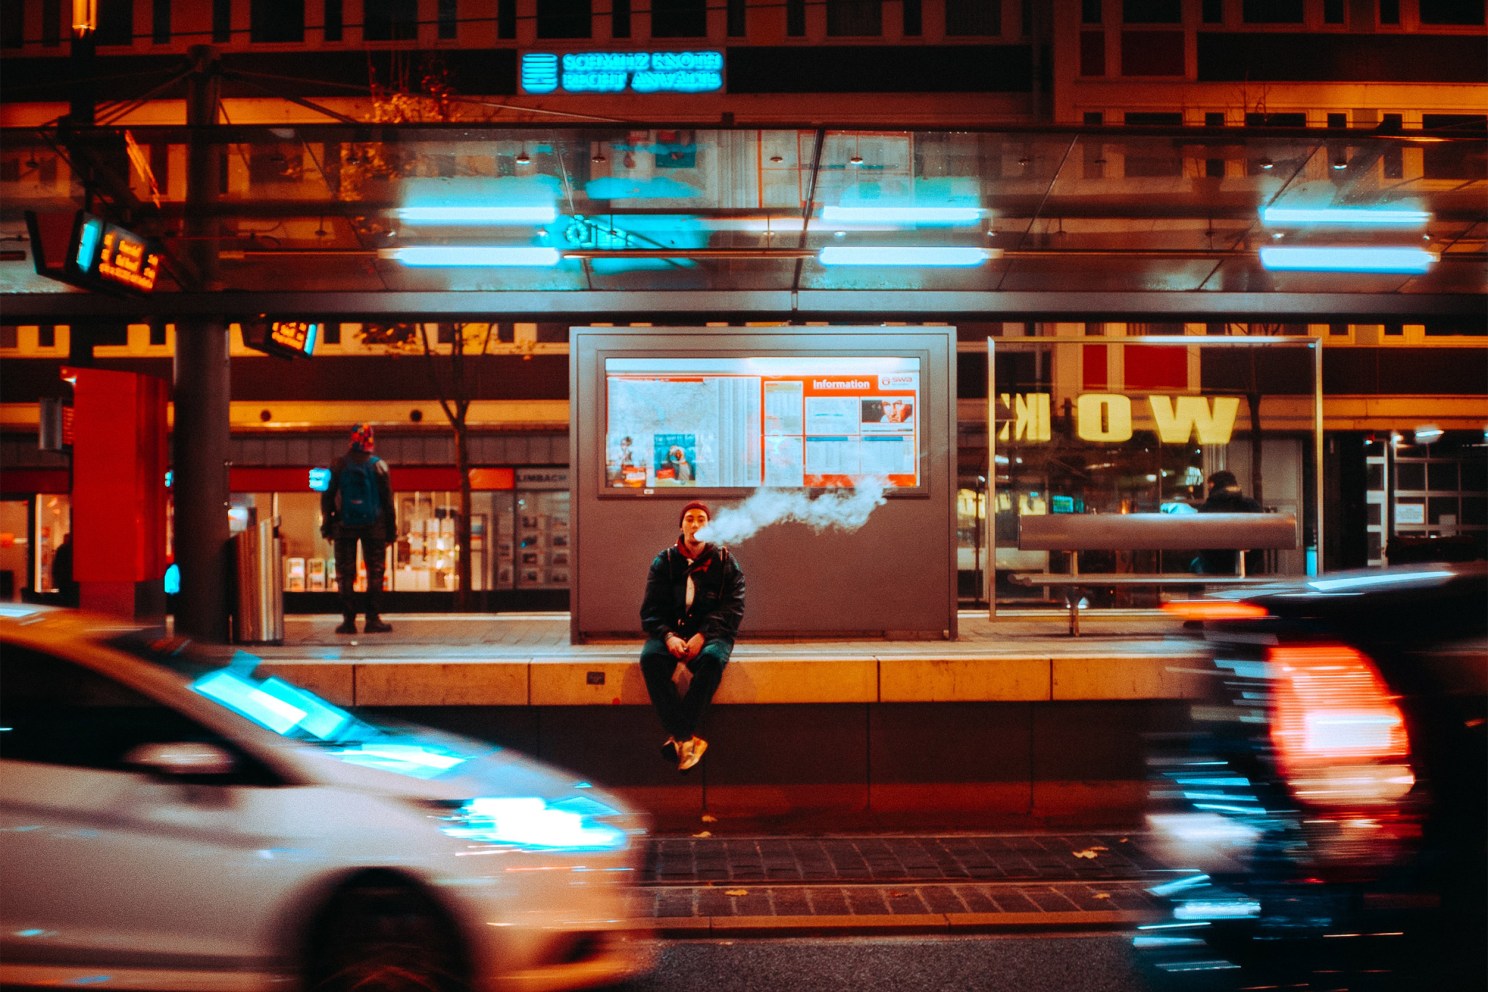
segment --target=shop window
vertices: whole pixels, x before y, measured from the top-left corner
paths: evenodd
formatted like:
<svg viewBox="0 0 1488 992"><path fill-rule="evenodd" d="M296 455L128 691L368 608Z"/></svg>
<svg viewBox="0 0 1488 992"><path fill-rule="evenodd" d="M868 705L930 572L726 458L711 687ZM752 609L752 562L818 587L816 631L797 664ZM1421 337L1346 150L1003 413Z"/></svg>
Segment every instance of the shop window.
<svg viewBox="0 0 1488 992"><path fill-rule="evenodd" d="M1400 24L1400 7L1399 0L1379 0L1379 24L1389 26L1396 26Z"/></svg>
<svg viewBox="0 0 1488 992"><path fill-rule="evenodd" d="M127 46L133 43L133 23L134 7L133 0L99 0L97 16L96 44L100 46Z"/></svg>
<svg viewBox="0 0 1488 992"><path fill-rule="evenodd" d="M343 0L324 0L323 11L323 37L326 42L338 42L343 40L344 30L344 15Z"/></svg>
<svg viewBox="0 0 1488 992"><path fill-rule="evenodd" d="M1125 124L1132 126L1182 126L1182 112L1128 112L1125 116Z"/></svg>
<svg viewBox="0 0 1488 992"><path fill-rule="evenodd" d="M1081 9L1081 20L1083 24L1092 25L1098 25L1102 23L1102 0L1082 0Z"/></svg>
<svg viewBox="0 0 1488 992"><path fill-rule="evenodd" d="M38 348L51 349L56 347L56 326L47 324L38 326Z"/></svg>
<svg viewBox="0 0 1488 992"><path fill-rule="evenodd" d="M1184 51L1185 35L1180 31L1161 31L1136 30L1123 32L1121 40L1121 72L1123 76L1184 76Z"/></svg>
<svg viewBox="0 0 1488 992"><path fill-rule="evenodd" d="M882 35L882 0L826 0L827 34L834 37L877 37Z"/></svg>
<svg viewBox="0 0 1488 992"><path fill-rule="evenodd" d="M1304 0L1242 0L1242 21L1247 24L1300 24L1304 22Z"/></svg>
<svg viewBox="0 0 1488 992"><path fill-rule="evenodd" d="M1343 113L1328 113L1326 116L1326 126L1330 129L1343 129L1347 127L1347 115Z"/></svg>
<svg viewBox="0 0 1488 992"><path fill-rule="evenodd" d="M1323 20L1325 24L1340 25L1345 23L1343 0L1323 0Z"/></svg>
<svg viewBox="0 0 1488 992"><path fill-rule="evenodd" d="M786 34L791 37L804 37L806 33L806 0L785 0L786 22Z"/></svg>
<svg viewBox="0 0 1488 992"><path fill-rule="evenodd" d="M1123 0L1123 21L1129 24L1150 23L1173 24L1181 23L1181 0Z"/></svg>
<svg viewBox="0 0 1488 992"><path fill-rule="evenodd" d="M632 9L631 0L613 0L611 7L611 31L612 37L619 39L632 37ZM655 19L653 15L653 36L655 33Z"/></svg>
<svg viewBox="0 0 1488 992"><path fill-rule="evenodd" d="M903 22L902 27L903 34L907 37L917 37L923 35L923 16L921 0L903 0L902 7Z"/></svg>
<svg viewBox="0 0 1488 992"><path fill-rule="evenodd" d="M18 328L16 325L6 324L0 326L0 349L14 350L18 348L19 344Z"/></svg>
<svg viewBox="0 0 1488 992"><path fill-rule="evenodd" d="M1082 31L1080 37L1080 75L1087 77L1102 77L1106 75L1105 52L1105 32L1095 31Z"/></svg>
<svg viewBox="0 0 1488 992"><path fill-rule="evenodd" d="M1001 5L987 0L945 0L945 31L947 36L954 37L977 36L996 36L1001 34Z"/></svg>
<svg viewBox="0 0 1488 992"><path fill-rule="evenodd" d="M436 15L437 35L438 39L455 39L458 34L458 17L456 0L438 0Z"/></svg>
<svg viewBox="0 0 1488 992"><path fill-rule="evenodd" d="M1245 121L1247 127L1289 127L1304 128L1307 124L1305 112L1275 113L1268 113L1254 112L1246 114Z"/></svg>
<svg viewBox="0 0 1488 992"><path fill-rule="evenodd" d="M152 11L152 43L159 45L167 44L171 41L172 24L172 7L171 0L154 0Z"/></svg>
<svg viewBox="0 0 1488 992"><path fill-rule="evenodd" d="M304 41L305 5L303 0L253 0L250 9L250 41L257 43L295 43Z"/></svg>
<svg viewBox="0 0 1488 992"><path fill-rule="evenodd" d="M502 39L514 39L516 35L516 25L517 21L516 10L517 0L498 0L496 16L497 22L497 36Z"/></svg>
<svg viewBox="0 0 1488 992"><path fill-rule="evenodd" d="M537 37L545 39L574 38L591 38L591 0L538 0L536 16Z"/></svg>
<svg viewBox="0 0 1488 992"><path fill-rule="evenodd" d="M1427 480L1428 488L1435 491L1454 490L1458 489L1458 466L1456 462L1450 461L1435 461L1427 463Z"/></svg>
<svg viewBox="0 0 1488 992"><path fill-rule="evenodd" d="M707 37L707 6L704 0L653 0L651 36L657 38L696 38Z"/></svg>
<svg viewBox="0 0 1488 992"><path fill-rule="evenodd" d="M217 43L230 43L232 34L231 23L232 4L230 0L213 0L212 15L212 42Z"/></svg>
<svg viewBox="0 0 1488 992"><path fill-rule="evenodd" d="M1481 26L1484 21L1484 0L1418 0L1420 22L1425 25L1464 26Z"/></svg>
<svg viewBox="0 0 1488 992"><path fill-rule="evenodd" d="M417 39L418 19L416 0L364 0L363 37L367 41L408 41Z"/></svg>
<svg viewBox="0 0 1488 992"><path fill-rule="evenodd" d="M1396 486L1397 490L1416 491L1421 491L1426 488L1425 467L1420 461L1396 464Z"/></svg>
<svg viewBox="0 0 1488 992"><path fill-rule="evenodd" d="M1207 24L1219 24L1223 22L1223 0L1202 0L1202 21Z"/></svg>

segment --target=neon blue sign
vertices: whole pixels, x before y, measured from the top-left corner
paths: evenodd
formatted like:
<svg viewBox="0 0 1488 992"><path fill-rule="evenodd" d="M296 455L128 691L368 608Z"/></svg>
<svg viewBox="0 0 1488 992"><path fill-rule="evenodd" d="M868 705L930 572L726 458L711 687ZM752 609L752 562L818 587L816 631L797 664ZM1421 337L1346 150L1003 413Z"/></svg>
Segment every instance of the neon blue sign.
<svg viewBox="0 0 1488 992"><path fill-rule="evenodd" d="M723 90L724 54L719 50L691 51L619 51L577 52L562 54L530 52L521 54L519 84L522 92L530 94L563 93L692 93L719 92Z"/></svg>

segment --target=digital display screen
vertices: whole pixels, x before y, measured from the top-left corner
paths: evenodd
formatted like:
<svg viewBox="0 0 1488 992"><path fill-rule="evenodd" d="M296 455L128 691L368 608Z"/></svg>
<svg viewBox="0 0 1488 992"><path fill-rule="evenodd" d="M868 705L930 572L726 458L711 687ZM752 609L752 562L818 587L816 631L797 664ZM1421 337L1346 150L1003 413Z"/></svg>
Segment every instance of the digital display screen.
<svg viewBox="0 0 1488 992"><path fill-rule="evenodd" d="M920 486L920 359L907 357L776 356L745 358L610 358L606 360L606 488L735 487L791 487L824 488L853 486L859 478L879 478L891 489Z"/></svg>
<svg viewBox="0 0 1488 992"><path fill-rule="evenodd" d="M309 358L313 356L321 331L321 324L317 322L293 321L271 321L261 317L254 320L246 320L240 325L245 346L276 356L286 358Z"/></svg>
<svg viewBox="0 0 1488 992"><path fill-rule="evenodd" d="M87 287L117 287L143 292L153 291L157 280L162 254L145 239L124 228L85 213L79 213L66 266L70 280Z"/></svg>

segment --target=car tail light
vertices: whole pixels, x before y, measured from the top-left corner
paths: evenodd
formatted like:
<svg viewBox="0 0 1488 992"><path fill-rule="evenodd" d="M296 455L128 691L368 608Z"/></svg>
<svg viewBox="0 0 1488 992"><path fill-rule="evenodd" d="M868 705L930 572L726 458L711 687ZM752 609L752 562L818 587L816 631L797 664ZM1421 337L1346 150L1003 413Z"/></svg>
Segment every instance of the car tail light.
<svg viewBox="0 0 1488 992"><path fill-rule="evenodd" d="M1407 730L1401 709L1369 658L1347 645L1331 644L1276 645L1267 652L1274 676L1271 737L1282 772L1297 800L1315 807L1374 807L1395 802L1409 792L1414 783Z"/></svg>
<svg viewBox="0 0 1488 992"><path fill-rule="evenodd" d="M1263 618L1269 616L1268 610L1260 605L1241 601L1213 600L1172 600L1162 604L1161 609L1186 621L1245 620Z"/></svg>

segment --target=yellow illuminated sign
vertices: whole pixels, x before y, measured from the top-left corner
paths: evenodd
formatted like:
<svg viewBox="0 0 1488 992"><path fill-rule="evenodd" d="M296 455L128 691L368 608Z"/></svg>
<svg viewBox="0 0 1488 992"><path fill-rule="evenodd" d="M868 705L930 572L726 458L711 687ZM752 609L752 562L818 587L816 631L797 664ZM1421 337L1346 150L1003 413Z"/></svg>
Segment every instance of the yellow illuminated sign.
<svg viewBox="0 0 1488 992"><path fill-rule="evenodd" d="M1145 398L1160 441L1167 444L1185 444L1194 436L1202 444L1225 444L1230 440L1239 407L1239 397L1226 396L1210 397L1191 395L1173 396L1154 394ZM1130 439L1134 432L1132 399L1124 395L1112 393L1086 393L1078 396L1073 405L1075 434L1084 441L1119 443ZM1001 393L998 397L999 442L1046 443L1052 439L1051 409L1052 399L1049 393Z"/></svg>

